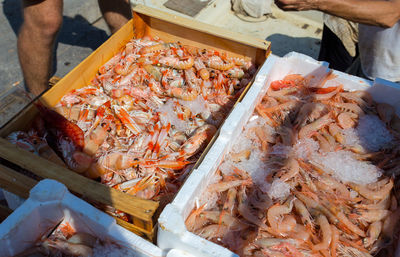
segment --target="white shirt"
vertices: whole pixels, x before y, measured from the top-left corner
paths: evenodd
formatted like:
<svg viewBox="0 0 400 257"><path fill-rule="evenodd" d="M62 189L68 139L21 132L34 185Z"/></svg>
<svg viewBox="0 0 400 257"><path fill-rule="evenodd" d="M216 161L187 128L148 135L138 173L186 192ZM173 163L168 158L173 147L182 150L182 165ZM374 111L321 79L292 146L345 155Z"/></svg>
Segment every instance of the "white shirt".
<svg viewBox="0 0 400 257"><path fill-rule="evenodd" d="M372 79L377 77L396 82L400 81L400 21L390 28L381 28L381 27L359 24L359 49L362 69L365 75Z"/></svg>

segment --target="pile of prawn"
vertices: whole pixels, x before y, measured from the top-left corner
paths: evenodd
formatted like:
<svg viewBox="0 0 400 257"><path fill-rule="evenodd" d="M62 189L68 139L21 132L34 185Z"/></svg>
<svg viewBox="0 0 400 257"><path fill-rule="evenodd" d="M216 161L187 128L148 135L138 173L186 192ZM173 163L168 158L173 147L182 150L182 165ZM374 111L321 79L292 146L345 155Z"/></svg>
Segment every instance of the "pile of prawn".
<svg viewBox="0 0 400 257"><path fill-rule="evenodd" d="M147 199L158 200L175 194L189 171L191 166L198 158L201 151L208 143L256 71L255 67L248 58L228 57L225 53L183 45L179 43L166 43L156 38L131 39L124 48L101 67L90 85L67 93L53 109L49 109L38 102L37 107L41 115L34 123L31 130L27 132L18 131L9 135L8 139L23 148L67 167L90 178L101 178L102 183L132 195ZM121 218L128 219L125 215L121 214Z"/></svg>
<svg viewBox="0 0 400 257"><path fill-rule="evenodd" d="M243 136L252 139L254 144L245 149L233 148L221 164L185 222L188 230L216 243L228 248L241 256L373 256L394 256L400 213L398 205L397 183L394 178L399 173L400 155L400 118L396 115L393 107L387 104L374 102L371 96L365 91L344 92L342 84L336 87L323 87L326 81L335 77L330 73L318 83L311 84L311 78L295 74L287 76L282 80L272 82L268 91L256 108L254 115L250 120L261 119L266 122L264 126L255 126L243 132ZM351 154L358 160L375 166L383 172L374 183L358 184L351 181L342 181L330 170L303 152L297 153L293 150L284 154L276 154L277 146L294 148L297 142L305 139L311 140L320 147L318 155L340 151ZM378 116L393 136L394 142L375 152L366 149L361 145L350 145L345 142L344 129L357 127L358 118L366 114ZM262 153L261 157L267 168L263 168L262 178L254 179L252 170L245 170L255 152ZM264 188L267 183L272 183L269 190L278 185L274 190L290 190L285 194L277 196ZM245 166L240 164L249 160Z"/></svg>
<svg viewBox="0 0 400 257"><path fill-rule="evenodd" d="M97 238L88 233L78 232L67 222L63 221L55 227L51 229L49 234L45 234L38 239L31 248L27 249L20 253L14 256L15 257L42 256L47 256L68 257L72 256L89 257L94 256L94 248L104 245L115 247L115 249L123 249L119 246L110 242L102 242Z"/></svg>

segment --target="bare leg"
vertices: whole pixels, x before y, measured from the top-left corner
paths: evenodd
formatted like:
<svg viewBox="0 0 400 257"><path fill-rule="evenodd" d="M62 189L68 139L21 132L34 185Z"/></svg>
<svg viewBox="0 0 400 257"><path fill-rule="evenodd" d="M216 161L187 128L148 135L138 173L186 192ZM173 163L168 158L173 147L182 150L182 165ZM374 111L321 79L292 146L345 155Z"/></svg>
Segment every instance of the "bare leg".
<svg viewBox="0 0 400 257"><path fill-rule="evenodd" d="M108 25L110 29L111 33L114 33L126 23L130 20L132 16L130 4L129 4L128 0L98 0L98 2L99 6L104 18Z"/></svg>
<svg viewBox="0 0 400 257"><path fill-rule="evenodd" d="M21 27L18 37L18 53L23 75L29 91L36 95L40 94L43 90L47 89L51 70L52 60L52 54L56 37L62 23L62 16L63 0L44 0L40 1L36 0L23 0L23 12L24 22Z"/></svg>

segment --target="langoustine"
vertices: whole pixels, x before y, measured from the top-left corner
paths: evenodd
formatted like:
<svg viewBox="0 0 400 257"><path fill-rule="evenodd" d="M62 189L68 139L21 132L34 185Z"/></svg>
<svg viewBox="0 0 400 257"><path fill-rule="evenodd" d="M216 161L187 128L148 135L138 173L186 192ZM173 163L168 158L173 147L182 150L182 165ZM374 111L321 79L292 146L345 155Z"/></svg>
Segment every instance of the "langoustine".
<svg viewBox="0 0 400 257"><path fill-rule="evenodd" d="M90 178L100 178L102 183L128 193L148 199L158 200L165 195L175 193L187 174L183 169L198 159L201 151L211 139L239 96L243 87L250 81L256 69L249 59L236 57L231 58L217 51L196 48L175 43L166 43L157 38L145 38L129 41L124 48L101 67L90 85L79 89L75 89L63 96L54 109L50 109L41 104L37 106L46 125L42 130L43 138L49 145L54 147L61 163L66 163L69 168ZM17 139L16 143L28 150L36 153L37 149L31 146L28 140Z"/></svg>

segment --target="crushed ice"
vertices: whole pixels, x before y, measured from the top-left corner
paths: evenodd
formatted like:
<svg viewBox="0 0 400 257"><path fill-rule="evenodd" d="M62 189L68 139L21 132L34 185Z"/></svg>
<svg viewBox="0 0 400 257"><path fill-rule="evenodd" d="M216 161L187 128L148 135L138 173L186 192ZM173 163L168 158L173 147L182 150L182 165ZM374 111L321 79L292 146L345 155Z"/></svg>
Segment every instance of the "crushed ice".
<svg viewBox="0 0 400 257"><path fill-rule="evenodd" d="M374 165L368 163L364 161L360 161L354 158L353 152L341 150L336 152L331 152L324 154L314 154L312 157L313 160L327 168L326 172L333 172L332 176L339 180L343 182L352 182L358 184L367 184L375 182L380 177L382 173L380 169Z"/></svg>
<svg viewBox="0 0 400 257"><path fill-rule="evenodd" d="M352 128L343 130L345 136L346 144L349 145L360 145L367 149L367 150L375 152L380 150L390 144L394 139L393 135L388 131L385 124L378 116L374 115L364 115L359 118L358 125L355 129Z"/></svg>
<svg viewBox="0 0 400 257"><path fill-rule="evenodd" d="M284 182L279 179L275 179L270 186L268 193L269 197L274 200L275 199L282 199L288 197L290 193L290 189L291 189L290 185Z"/></svg>

